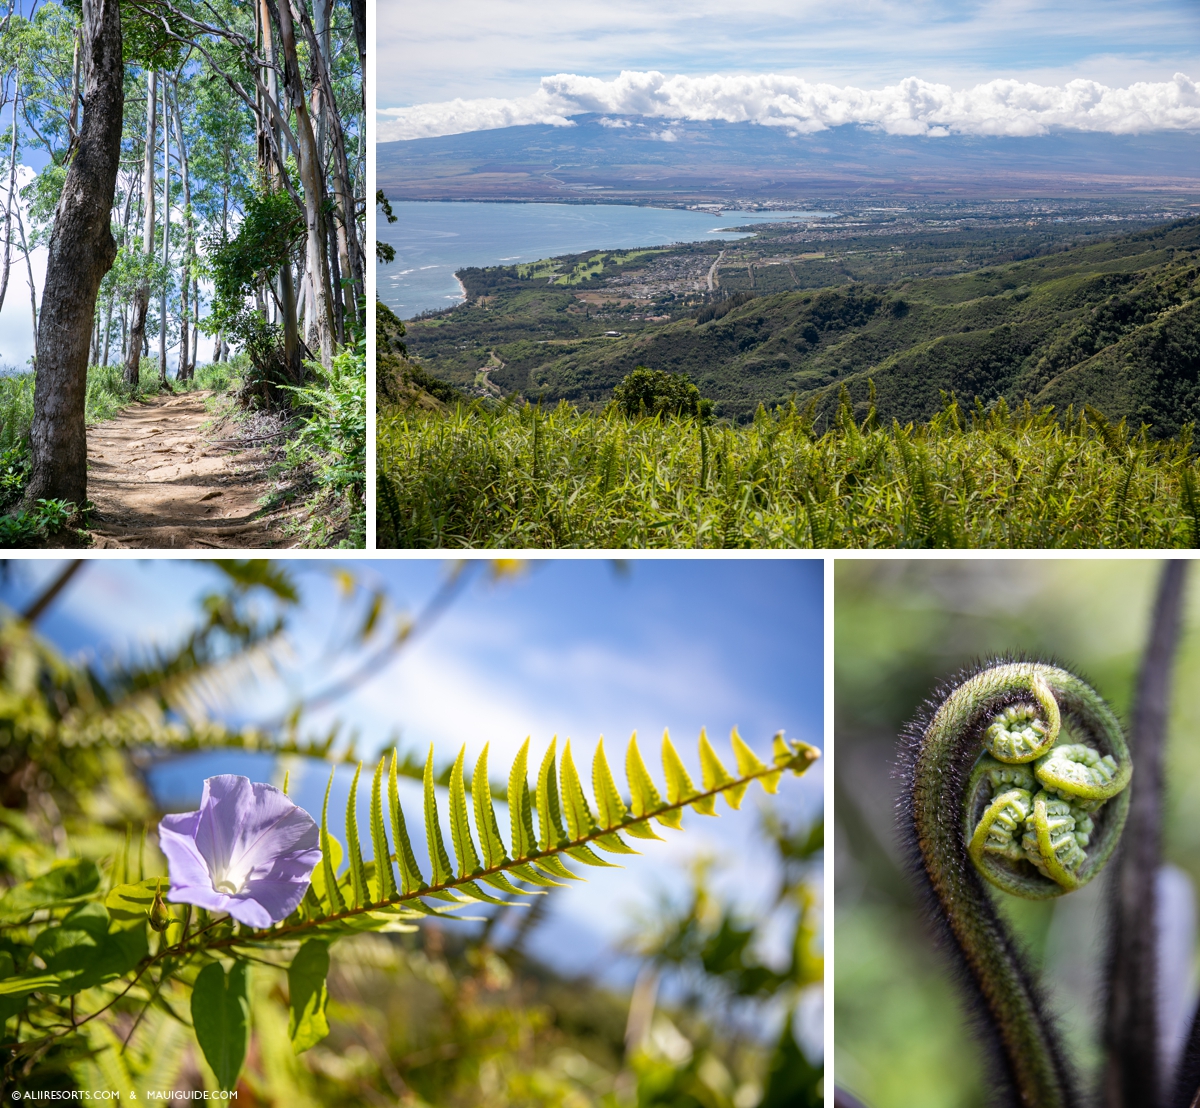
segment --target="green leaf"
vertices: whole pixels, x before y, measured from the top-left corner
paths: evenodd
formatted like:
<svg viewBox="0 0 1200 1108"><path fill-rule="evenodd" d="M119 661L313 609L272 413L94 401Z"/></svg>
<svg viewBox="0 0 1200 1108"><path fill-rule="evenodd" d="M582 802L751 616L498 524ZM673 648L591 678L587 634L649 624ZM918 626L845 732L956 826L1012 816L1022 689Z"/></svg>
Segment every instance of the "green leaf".
<svg viewBox="0 0 1200 1108"><path fill-rule="evenodd" d="M508 871L534 885L552 887L563 887L563 883L552 880L535 870L531 864L513 865ZM531 891L518 889L518 892L528 893Z"/></svg>
<svg viewBox="0 0 1200 1108"><path fill-rule="evenodd" d="M397 849L396 853L401 875L403 893L407 895L427 886L417 863L398 796L397 771L398 754L394 747L389 768L389 806L393 836Z"/></svg>
<svg viewBox="0 0 1200 1108"><path fill-rule="evenodd" d="M508 798L512 836L512 851L514 859L528 858L537 848L537 841L534 834L532 819L532 807L527 778L527 760L530 739L527 738L516 756L510 774L508 788Z"/></svg>
<svg viewBox="0 0 1200 1108"><path fill-rule="evenodd" d="M484 867L490 869L511 863L501 836L492 802L487 762L488 748L486 743L473 771L471 791L476 823L484 856ZM512 884L502 871L484 876L481 880L502 891L513 893L529 893ZM525 879L537 884L554 884L536 875Z"/></svg>
<svg viewBox="0 0 1200 1108"><path fill-rule="evenodd" d="M707 738L705 729L702 728L699 740L699 751L702 773L703 792L712 792L724 786L732 784L734 780L728 773L713 749ZM715 795L705 800L706 808L699 803L694 805L694 809L702 814L715 815ZM741 793L733 796L734 789L725 793L731 808L737 809L740 805Z"/></svg>
<svg viewBox="0 0 1200 1108"><path fill-rule="evenodd" d="M15 886L0 900L0 920L4 921L21 919L40 909L63 905L93 892L100 885L100 872L91 860L76 859L57 863L46 873Z"/></svg>
<svg viewBox="0 0 1200 1108"><path fill-rule="evenodd" d="M616 786L607 762L601 736L593 759L592 776L592 784L597 806L599 823L603 827L614 827L620 824L626 815L626 808Z"/></svg>
<svg viewBox="0 0 1200 1108"><path fill-rule="evenodd" d="M435 793L433 763L434 752L431 744L424 772L424 814L427 843L432 870L431 883L435 886L447 885L454 877L441 832ZM443 899L455 899L447 893L437 894Z"/></svg>
<svg viewBox="0 0 1200 1108"><path fill-rule="evenodd" d="M773 761L779 768L790 770L797 776L801 776L820 755L819 750L798 740L785 741L784 734L781 730L775 734L773 741Z"/></svg>
<svg viewBox="0 0 1200 1108"><path fill-rule="evenodd" d="M381 757L374 774L372 786L370 813L370 821L377 887L374 902L392 901L397 895L391 860L391 853L384 828L382 804L382 780L385 758Z"/></svg>
<svg viewBox="0 0 1200 1108"><path fill-rule="evenodd" d="M604 860L597 855L586 845L580 845L566 848L566 853L572 857L586 864L598 867L615 868L621 868Z"/></svg>
<svg viewBox="0 0 1200 1108"><path fill-rule="evenodd" d="M615 784L605 756L601 736L593 760L593 789L598 811L598 822L601 827L612 827L620 825L626 817L626 808ZM599 836L595 841L597 846L614 853L638 854L615 833Z"/></svg>
<svg viewBox="0 0 1200 1108"><path fill-rule="evenodd" d="M735 726L731 732L731 742L738 768L738 777L745 777L755 772L757 768L765 768L741 738ZM724 795L731 808L738 809L749 785L747 780L726 790ZM701 756L703 764L704 756L702 748Z"/></svg>
<svg viewBox="0 0 1200 1108"><path fill-rule="evenodd" d="M493 868L508 861L507 850L502 840L491 797L488 773L488 745L485 744L474 769L471 789L477 827L486 868Z"/></svg>
<svg viewBox="0 0 1200 1108"><path fill-rule="evenodd" d="M320 831L320 846L322 853L321 875L323 887L320 891L324 905L330 915L340 914L346 907L345 902L337 883L336 868L340 861L340 844L338 844L338 857L335 862L333 855L333 841L328 832L328 807L330 792L336 767L331 772L324 799Z"/></svg>
<svg viewBox="0 0 1200 1108"><path fill-rule="evenodd" d="M325 834L322 864L316 867L311 878L312 883L309 893L317 900L316 910L312 918L319 918L329 913L330 898L326 891L326 876L324 860L328 856L331 873L336 874L343 860L343 853L340 841L335 836ZM340 894L339 882L335 879L334 884Z"/></svg>
<svg viewBox="0 0 1200 1108"><path fill-rule="evenodd" d="M43 930L34 942L33 951L42 959L48 972L59 976L58 986L47 986L45 991L69 995L124 975L149 954L145 929L109 931L110 921L107 909L97 901L79 906L65 916L59 925Z"/></svg>
<svg viewBox="0 0 1200 1108"><path fill-rule="evenodd" d="M142 882L134 884L119 884L110 890L103 901L115 929L133 929L145 923L154 902L157 879L148 879Z"/></svg>
<svg viewBox="0 0 1200 1108"><path fill-rule="evenodd" d="M46 989L61 982L60 976L56 974L42 973L13 976L0 979L0 997L19 996L23 997L32 991Z"/></svg>
<svg viewBox="0 0 1200 1108"><path fill-rule="evenodd" d="M777 764L786 763L791 760L792 754L783 738L783 732L777 732L773 739L773 761ZM782 764L779 770L760 777L759 781L767 794L776 794L783 771Z"/></svg>
<svg viewBox="0 0 1200 1108"><path fill-rule="evenodd" d="M561 814L555 768L556 737L551 743L544 757L539 770L537 788L537 802L540 834L539 846L542 851L553 849L566 841L566 832L562 824Z"/></svg>
<svg viewBox="0 0 1200 1108"><path fill-rule="evenodd" d="M584 880L566 868L559 856L555 855L539 857L534 860L535 865L546 872L555 876L562 877L573 880Z"/></svg>
<svg viewBox="0 0 1200 1108"><path fill-rule="evenodd" d="M492 897L481 889L478 884L472 881L465 881L456 885L456 890L475 900L500 905L510 905L512 902Z"/></svg>
<svg viewBox="0 0 1200 1108"><path fill-rule="evenodd" d="M471 833L466 802L464 776L465 744L461 749L452 767L449 785L449 809L452 840L456 858L459 865L459 877L466 877L476 873L481 867Z"/></svg>
<svg viewBox="0 0 1200 1108"><path fill-rule="evenodd" d="M662 806L662 802L640 753L635 732L631 737L626 756L626 773L631 791L631 809L633 817L642 817ZM648 822L643 821L625 827L628 833L637 837L664 841L653 830Z"/></svg>
<svg viewBox="0 0 1200 1108"><path fill-rule="evenodd" d="M347 800L346 821L346 831L349 862L349 872L353 902L352 907L357 908L366 906L369 902L369 888L360 847L357 822L357 788L362 765L359 761L354 775Z"/></svg>
<svg viewBox="0 0 1200 1108"><path fill-rule="evenodd" d="M667 790L667 800L669 804L678 804L686 801L697 793L680 758L670 741L668 732L664 731L662 750L662 754ZM660 823L679 829L682 825L682 809L677 809L658 818Z"/></svg>
<svg viewBox="0 0 1200 1108"><path fill-rule="evenodd" d="M295 1053L299 1054L324 1039L330 1033L325 1011L328 999L327 979L330 963L328 943L311 938L302 944L288 969L290 1006L288 1031Z"/></svg>
<svg viewBox="0 0 1200 1108"><path fill-rule="evenodd" d="M564 748L560 769L563 807L571 841L587 837L598 829L594 817L588 804L571 754L569 739Z"/></svg>
<svg viewBox="0 0 1200 1108"><path fill-rule="evenodd" d="M574 765L568 740L564 748L560 770L562 789L563 808L566 815L570 838L574 840L585 838L598 830L594 817L588 804L576 769ZM586 864L599 867L608 867L612 865L599 857L586 845L567 847L567 854Z"/></svg>
<svg viewBox="0 0 1200 1108"><path fill-rule="evenodd" d="M26 990L6 994L0 991L0 1034L4 1033L4 1026L8 1019L18 1014L25 1008L27 994ZM9 951L0 951L0 988L16 978L13 956Z"/></svg>
<svg viewBox="0 0 1200 1108"><path fill-rule="evenodd" d="M234 1091L248 1048L250 1012L246 963L236 960L227 975L216 961L204 967L197 976L192 992L191 1015L197 1040L221 1090Z"/></svg>

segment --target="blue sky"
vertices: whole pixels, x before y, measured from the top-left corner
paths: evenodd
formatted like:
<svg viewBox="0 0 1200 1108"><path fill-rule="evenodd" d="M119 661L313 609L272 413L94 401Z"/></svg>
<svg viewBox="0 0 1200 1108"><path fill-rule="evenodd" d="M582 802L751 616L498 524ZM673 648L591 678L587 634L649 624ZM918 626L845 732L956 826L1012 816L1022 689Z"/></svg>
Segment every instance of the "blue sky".
<svg viewBox="0 0 1200 1108"><path fill-rule="evenodd" d="M644 560L618 570L609 560L542 561L514 579L490 583L477 574L439 623L372 681L311 722L317 731L336 718L359 730L363 755L375 753L398 731L403 747L436 748L439 761L451 758L464 741L473 756L488 741L493 779L506 773L508 760L528 735L538 759L552 736L572 739L578 764L589 764L598 736L604 735L610 763L620 765L630 733L636 729L649 765L656 767L664 727L694 769L698 730L704 726L719 751L726 751L731 726L763 754L776 730L820 746L822 719L822 562L743 559L729 560ZM738 813L722 809L721 818L685 817L685 832L648 848L622 870L590 871L588 882L562 895L547 928L574 941L566 957L573 968L601 968L608 948L661 888L678 893L698 852L726 860L718 881L751 909L769 899L774 874L767 865L745 866L744 857L766 857L758 825L761 793L754 793ZM99 657L177 638L188 625L199 597L217 581L213 569L188 561L90 561L51 609L39 629L69 654ZM340 605L329 562L291 562L303 595L291 662L284 662L279 682L233 692L227 718L265 719L287 706L290 693L312 694L347 664L336 648L354 622ZM363 582L384 587L396 610L418 611L444 578L446 566L432 561L355 562L349 567ZM267 777L268 765L209 758L200 768L186 762L160 778L175 805L194 805L202 776L222 771ZM0 583L0 602L19 609L61 563L23 560ZM821 763L805 777L783 782L778 808L798 819L821 813ZM328 772L295 769L291 794L312 811L318 808ZM334 788L343 809L350 776L342 773Z"/></svg>
<svg viewBox="0 0 1200 1108"><path fill-rule="evenodd" d="M998 78L1017 78L1054 86L1079 77L1121 87L1135 81L1168 81L1177 70L1200 79L1200 6L1192 0L959 0L857 0L833 5L824 0L746 0L737 4L707 0L660 0L652 4L623 0L598 4L576 0L462 0L452 5L414 5L382 0L378 5L378 102L381 107L398 107L463 98L528 96L542 76L566 73L612 78L622 70L659 70L667 74L778 73L872 89L912 76L961 88Z"/></svg>

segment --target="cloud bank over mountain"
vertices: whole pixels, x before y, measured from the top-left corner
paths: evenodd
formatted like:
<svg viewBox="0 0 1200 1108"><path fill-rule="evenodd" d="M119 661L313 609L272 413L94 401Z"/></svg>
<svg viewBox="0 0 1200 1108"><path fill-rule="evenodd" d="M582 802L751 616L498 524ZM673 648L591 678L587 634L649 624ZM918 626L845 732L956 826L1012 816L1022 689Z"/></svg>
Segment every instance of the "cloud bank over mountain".
<svg viewBox="0 0 1200 1108"><path fill-rule="evenodd" d="M697 121L752 122L803 135L851 123L881 128L887 134L936 137L951 134L1030 137L1060 129L1127 134L1161 131L1200 131L1200 84L1180 72L1165 82L1138 82L1119 89L1081 78L1056 87L1000 78L961 91L912 77L877 90L843 87L779 75L669 77L657 71L625 71L612 80L565 74L543 77L535 94L518 99L464 99L382 110L378 113L378 141L424 138L532 124L572 126L572 116L597 112L612 117L634 116Z"/></svg>

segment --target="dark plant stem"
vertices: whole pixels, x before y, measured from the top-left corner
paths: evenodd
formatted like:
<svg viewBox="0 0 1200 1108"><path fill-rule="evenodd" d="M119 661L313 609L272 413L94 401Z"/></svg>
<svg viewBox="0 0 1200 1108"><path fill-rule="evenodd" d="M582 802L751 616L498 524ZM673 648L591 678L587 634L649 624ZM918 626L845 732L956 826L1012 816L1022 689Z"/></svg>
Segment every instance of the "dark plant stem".
<svg viewBox="0 0 1200 1108"><path fill-rule="evenodd" d="M1107 1108L1154 1108L1161 1104L1166 1086L1157 1013L1157 942L1158 928L1156 883L1162 855L1163 756L1174 655L1179 641L1186 561L1169 561L1162 571L1146 649L1138 676L1129 745L1138 770L1131 784L1132 795L1125 839L1115 862L1111 888L1106 1017L1104 1031L1105 1061L1102 1101Z"/></svg>
<svg viewBox="0 0 1200 1108"><path fill-rule="evenodd" d="M22 614L22 618L31 625L36 622L81 568L85 564L83 560L78 559L69 562L43 591Z"/></svg>

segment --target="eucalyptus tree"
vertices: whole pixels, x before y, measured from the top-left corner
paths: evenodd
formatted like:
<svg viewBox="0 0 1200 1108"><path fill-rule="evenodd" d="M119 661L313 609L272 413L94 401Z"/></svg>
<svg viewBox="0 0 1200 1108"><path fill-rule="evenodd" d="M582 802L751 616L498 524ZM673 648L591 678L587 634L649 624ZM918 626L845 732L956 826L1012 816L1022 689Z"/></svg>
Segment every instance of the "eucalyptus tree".
<svg viewBox="0 0 1200 1108"><path fill-rule="evenodd" d="M17 74L21 97L15 149L26 136L44 149L51 161L25 192L41 239L56 241L59 264L80 261L80 273L95 268L96 291L61 284L62 269L43 294L43 326L37 326L38 361L53 355L38 390L33 496L87 501L82 405L88 360L107 362L116 318L128 387L137 389L142 357L157 336L159 379L165 385L169 351L178 348L178 376L194 373L199 329L213 333L219 357L234 341L247 351L260 378L283 366L281 383L302 384L305 358L317 354L324 364L361 329L365 171L363 128L361 12L335 0L260 0L251 6L228 0L128 0L121 5L122 80L108 101L92 94L94 45L85 34L87 11L77 16L68 2L44 4L29 21L16 17L0 48L0 66ZM61 201L88 122L102 110L116 112L117 169L103 178L88 178L96 203L106 208L120 248L96 253L76 237ZM240 232L248 209L270 192L286 197L290 211L275 205L277 256L268 259ZM230 299L201 321L200 278L206 271ZM255 256L234 266L240 279L219 280L213 248L223 244L227 263L241 250ZM117 256L119 273L96 292ZM0 216L20 226L20 211ZM60 364L67 349L75 360Z"/></svg>
<svg viewBox="0 0 1200 1108"><path fill-rule="evenodd" d="M111 232L111 211L120 156L124 95L121 14L118 0L83 0L79 91L73 94L83 102L79 131L72 133L72 153L57 208L49 247L41 313L38 323L34 413L30 434L32 469L26 495L29 503L56 498L82 505L86 502L86 443L84 413L89 338L99 285L115 259L117 248Z"/></svg>
<svg viewBox="0 0 1200 1108"><path fill-rule="evenodd" d="M154 162L157 137L157 71L152 68L146 72L145 111L145 137L143 149L143 169L141 185L143 224L140 253L142 257L141 278L136 290L125 369L125 382L131 390L138 386L142 351L145 337L146 319L150 301L150 277L154 252L154 239L156 194Z"/></svg>

